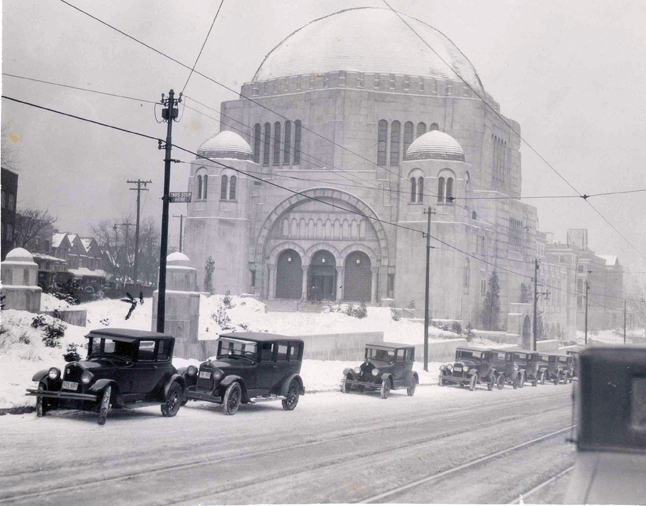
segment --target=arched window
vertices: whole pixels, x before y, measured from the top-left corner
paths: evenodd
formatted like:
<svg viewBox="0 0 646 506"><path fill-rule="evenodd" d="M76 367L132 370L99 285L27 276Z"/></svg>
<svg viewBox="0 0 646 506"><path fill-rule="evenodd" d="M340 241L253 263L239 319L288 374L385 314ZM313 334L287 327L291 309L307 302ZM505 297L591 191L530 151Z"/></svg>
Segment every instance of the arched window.
<svg viewBox="0 0 646 506"><path fill-rule="evenodd" d="M263 165L269 165L270 151L270 143L271 127L270 123L265 123L264 128L264 132L263 155Z"/></svg>
<svg viewBox="0 0 646 506"><path fill-rule="evenodd" d="M203 179L203 187L202 198L206 200L207 199L208 187L208 175L206 174L204 174Z"/></svg>
<svg viewBox="0 0 646 506"><path fill-rule="evenodd" d="M388 124L386 120L380 120L378 124L378 148L377 165L382 166L386 166L387 146L387 142Z"/></svg>
<svg viewBox="0 0 646 506"><path fill-rule="evenodd" d="M284 148L283 165L290 165L291 135L292 125L291 121L285 121L284 142Z"/></svg>
<svg viewBox="0 0 646 506"><path fill-rule="evenodd" d="M295 130L294 153L294 165L300 165L301 149L301 121L296 119L295 126Z"/></svg>
<svg viewBox="0 0 646 506"><path fill-rule="evenodd" d="M399 121L393 121L391 125L391 136L390 159L390 165L395 166L399 165L400 147L401 125Z"/></svg>
<svg viewBox="0 0 646 506"><path fill-rule="evenodd" d="M424 178L419 176L418 181L418 201L419 203L423 203L424 187Z"/></svg>
<svg viewBox="0 0 646 506"><path fill-rule="evenodd" d="M410 178L411 188L411 203L415 203L416 201L417 190L416 189L417 185L415 176Z"/></svg>
<svg viewBox="0 0 646 506"><path fill-rule="evenodd" d="M444 203L445 178L441 176L438 180L438 188L437 195L438 193L438 198L437 202L440 203Z"/></svg>
<svg viewBox="0 0 646 506"><path fill-rule="evenodd" d="M413 134L414 126L412 122L406 122L404 126L403 150L404 157L405 157L409 147L413 141Z"/></svg>
<svg viewBox="0 0 646 506"><path fill-rule="evenodd" d="M254 128L254 163L260 163L260 152L262 132L261 131L261 124L256 124Z"/></svg>
<svg viewBox="0 0 646 506"><path fill-rule="evenodd" d="M416 137L420 137L420 136L425 134L426 132L426 125L424 122L420 122L417 126L417 132Z"/></svg>
<svg viewBox="0 0 646 506"><path fill-rule="evenodd" d="M454 203L453 202L452 197L453 199L453 178L449 177L446 182L446 202L450 204Z"/></svg>
<svg viewBox="0 0 646 506"><path fill-rule="evenodd" d="M430 131L438 130L439 128L437 123L432 123L429 128L429 132Z"/></svg>
<svg viewBox="0 0 646 506"><path fill-rule="evenodd" d="M468 288L470 285L470 262L468 258L467 257L464 269L464 287Z"/></svg>
<svg viewBox="0 0 646 506"><path fill-rule="evenodd" d="M228 177L224 174L221 178L221 194L220 199L222 200L226 200L227 198Z"/></svg>
<svg viewBox="0 0 646 506"><path fill-rule="evenodd" d="M274 140L273 161L273 165L280 165L280 155L281 151L280 147L281 131L281 122L275 122L274 127Z"/></svg>
<svg viewBox="0 0 646 506"><path fill-rule="evenodd" d="M472 219L475 220L477 219L477 213L476 211L472 211Z"/></svg>
<svg viewBox="0 0 646 506"><path fill-rule="evenodd" d="M236 188L237 178L236 176L232 176L231 175L229 187L230 185L229 192L229 200L236 200Z"/></svg>
<svg viewBox="0 0 646 506"><path fill-rule="evenodd" d="M197 177L197 196L198 200L202 199L202 177L203 176L199 175Z"/></svg>

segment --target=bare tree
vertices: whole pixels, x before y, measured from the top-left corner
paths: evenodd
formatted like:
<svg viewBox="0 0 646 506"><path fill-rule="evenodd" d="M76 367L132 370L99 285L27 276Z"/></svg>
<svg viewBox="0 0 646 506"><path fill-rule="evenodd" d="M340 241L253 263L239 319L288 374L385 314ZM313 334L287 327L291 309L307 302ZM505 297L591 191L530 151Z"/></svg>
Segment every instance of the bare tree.
<svg viewBox="0 0 646 506"><path fill-rule="evenodd" d="M42 211L37 209L25 208L17 212L14 233L14 241L16 247L26 247L29 242L33 240L46 228L56 223L57 218L50 215L48 211Z"/></svg>
<svg viewBox="0 0 646 506"><path fill-rule="evenodd" d="M1 132L1 148L0 146L1 163L2 167L14 171L18 171L19 161L19 150L17 144L18 139L11 132L10 123L6 121L2 123Z"/></svg>

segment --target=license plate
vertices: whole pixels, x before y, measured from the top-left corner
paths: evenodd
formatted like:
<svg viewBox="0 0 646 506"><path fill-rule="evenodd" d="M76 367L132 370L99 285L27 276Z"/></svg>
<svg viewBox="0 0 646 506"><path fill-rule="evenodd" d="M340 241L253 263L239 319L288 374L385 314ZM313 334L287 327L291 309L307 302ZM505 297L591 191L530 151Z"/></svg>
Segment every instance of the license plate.
<svg viewBox="0 0 646 506"><path fill-rule="evenodd" d="M76 382L63 381L62 387L63 389L72 390L76 391L78 388L78 383Z"/></svg>
<svg viewBox="0 0 646 506"><path fill-rule="evenodd" d="M464 369L460 366L455 366L454 369L456 371L461 371Z"/></svg>
<svg viewBox="0 0 646 506"><path fill-rule="evenodd" d="M203 379L210 379L211 377L211 372L206 371L202 371L199 373L199 377Z"/></svg>

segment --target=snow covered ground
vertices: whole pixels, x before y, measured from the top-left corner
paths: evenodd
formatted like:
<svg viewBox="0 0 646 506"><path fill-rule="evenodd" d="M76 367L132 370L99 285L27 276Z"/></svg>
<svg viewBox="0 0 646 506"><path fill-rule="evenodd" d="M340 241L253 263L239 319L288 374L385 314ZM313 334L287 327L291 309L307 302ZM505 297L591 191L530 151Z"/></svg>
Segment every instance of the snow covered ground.
<svg viewBox="0 0 646 506"><path fill-rule="evenodd" d="M611 344L623 344L624 340L623 331L615 330L606 330L595 332L588 331L588 344L598 343ZM629 344L633 342L633 337L639 339L640 337L643 339L645 335L645 329L637 329L633 330L627 331L626 336L626 342ZM579 345L583 345L585 342L585 333L582 331L577 331L577 340Z"/></svg>
<svg viewBox="0 0 646 506"><path fill-rule="evenodd" d="M87 327L80 327L66 324L66 329L59 348L46 347L42 341L43 329L31 327L35 315L27 312L10 310L1 312L2 328L0 335L0 409L36 404L34 398L24 396L25 389L32 386L31 377L39 370L55 366L61 368L65 365L63 356L69 345L77 345L78 352L84 357L84 337L91 329L105 326L146 330L151 330L152 299L147 299L135 309L129 319L124 320L130 305L118 300L106 299L73 306L44 293L41 306L43 311L63 310L67 308L87 310ZM394 322L389 308L368 307L368 317L360 319L338 312L306 313L265 312L264 304L251 298L230 297L226 304L223 295L208 296L201 296L200 339L216 339L220 332L235 330L263 331L288 335L302 335L375 331L384 331L384 340L409 344L421 344L423 340L423 324L402 319ZM332 391L339 388L343 368L359 365L354 362L305 360L301 372L308 392ZM416 367L422 386L436 383L439 364L431 363L427 374L422 369L421 364ZM431 327L428 332L432 341L460 336ZM176 367L199 362L193 359L188 360L174 359ZM51 324L56 320L44 315L44 322ZM477 345L486 346L492 343L473 341ZM322 311L328 309L323 304Z"/></svg>

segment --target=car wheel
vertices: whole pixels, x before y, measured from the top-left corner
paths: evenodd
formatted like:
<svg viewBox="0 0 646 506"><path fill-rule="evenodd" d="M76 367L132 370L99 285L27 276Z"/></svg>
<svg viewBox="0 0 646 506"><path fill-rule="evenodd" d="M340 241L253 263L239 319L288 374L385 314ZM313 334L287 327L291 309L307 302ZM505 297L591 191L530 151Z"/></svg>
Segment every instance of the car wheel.
<svg viewBox="0 0 646 506"><path fill-rule="evenodd" d="M558 386L560 381L560 377L557 375L555 379L553 380L553 384L557 386Z"/></svg>
<svg viewBox="0 0 646 506"><path fill-rule="evenodd" d="M505 382L505 378L504 374L499 374L497 380L497 387L500 391L501 390L504 388Z"/></svg>
<svg viewBox="0 0 646 506"><path fill-rule="evenodd" d="M412 397L414 395L416 388L416 382L414 376L411 380L411 384L410 385L407 389L407 395Z"/></svg>
<svg viewBox="0 0 646 506"><path fill-rule="evenodd" d="M100 404L98 422L99 425L104 425L106 422L110 404L111 390L111 386L108 386L104 389L102 398Z"/></svg>
<svg viewBox="0 0 646 506"><path fill-rule="evenodd" d="M567 381L568 383L572 383L573 379L573 376L572 375L568 375Z"/></svg>
<svg viewBox="0 0 646 506"><path fill-rule="evenodd" d="M342 381L341 384L341 392L346 393L350 392L352 389L352 387L348 385L347 384L348 377L346 376L345 376Z"/></svg>
<svg viewBox="0 0 646 506"><path fill-rule="evenodd" d="M439 377L438 382L439 386L444 386L444 381L442 373Z"/></svg>
<svg viewBox="0 0 646 506"><path fill-rule="evenodd" d="M387 399L390 393L390 382L388 378L387 378L382 381L381 388L381 398L383 399Z"/></svg>
<svg viewBox="0 0 646 506"><path fill-rule="evenodd" d="M533 387L537 387L538 382L535 378L533 381L532 379L532 385Z"/></svg>
<svg viewBox="0 0 646 506"><path fill-rule="evenodd" d="M165 402L161 406L161 412L164 417L172 417L176 415L180 408L182 404L183 393L181 385L175 380L171 385L168 391Z"/></svg>
<svg viewBox="0 0 646 506"><path fill-rule="evenodd" d="M519 375L517 375L515 379L512 380L512 383L513 389L517 389L519 386Z"/></svg>
<svg viewBox="0 0 646 506"><path fill-rule="evenodd" d="M487 383L487 385L488 391L492 391L494 387L495 383L495 377L492 377L491 381Z"/></svg>
<svg viewBox="0 0 646 506"><path fill-rule="evenodd" d="M525 375L522 373L520 373L519 378L519 388L523 388L525 383Z"/></svg>
<svg viewBox="0 0 646 506"><path fill-rule="evenodd" d="M241 402L241 398L242 390L240 384L237 382L235 382L230 385L226 389L223 401L224 413L227 415L234 415L237 411L239 407Z"/></svg>
<svg viewBox="0 0 646 506"><path fill-rule="evenodd" d="M37 417L41 417L45 416L46 410L46 406L44 397L38 396L36 402L36 415ZM45 389L43 383L39 383L38 388L39 391L43 391Z"/></svg>
<svg viewBox="0 0 646 506"><path fill-rule="evenodd" d="M470 391L474 391L476 387L477 383L478 377L477 373L475 373L471 376L469 384L469 389Z"/></svg>
<svg viewBox="0 0 646 506"><path fill-rule="evenodd" d="M288 392L286 398L282 400L282 405L284 410L294 410L298 403L299 399L299 385L296 380L292 380L289 386Z"/></svg>
<svg viewBox="0 0 646 506"><path fill-rule="evenodd" d="M544 370L543 370L540 375L540 383L541 385L545 384L545 382L547 378L547 372Z"/></svg>

